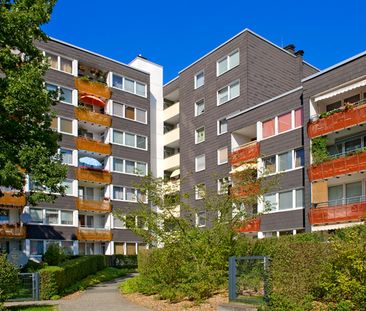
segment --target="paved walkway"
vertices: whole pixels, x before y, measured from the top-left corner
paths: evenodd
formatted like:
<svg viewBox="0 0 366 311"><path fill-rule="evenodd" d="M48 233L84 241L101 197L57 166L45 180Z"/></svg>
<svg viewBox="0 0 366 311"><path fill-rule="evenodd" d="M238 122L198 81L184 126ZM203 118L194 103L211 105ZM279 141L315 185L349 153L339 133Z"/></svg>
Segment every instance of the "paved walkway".
<svg viewBox="0 0 366 311"><path fill-rule="evenodd" d="M149 309L135 305L129 302L123 298L119 291L118 287L119 283L124 279L120 278L94 286L81 293L79 297L68 300L59 300L59 311L86 311L90 310L95 311L149 311Z"/></svg>

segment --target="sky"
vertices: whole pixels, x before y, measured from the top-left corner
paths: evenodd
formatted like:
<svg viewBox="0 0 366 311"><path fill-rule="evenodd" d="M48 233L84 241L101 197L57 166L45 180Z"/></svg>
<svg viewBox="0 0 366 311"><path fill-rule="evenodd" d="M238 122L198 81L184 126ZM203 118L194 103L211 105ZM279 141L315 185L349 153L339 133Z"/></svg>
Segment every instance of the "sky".
<svg viewBox="0 0 366 311"><path fill-rule="evenodd" d="M183 0L177 1L145 0L58 0L49 23L42 27L47 35L128 64L139 54L164 67L164 83L176 77L179 71L244 29L248 28L281 47L291 43L305 51L304 59L319 69L323 69L366 50L366 26L364 14L366 10L366 0L316 0L291 1L285 0L227 0Z"/></svg>

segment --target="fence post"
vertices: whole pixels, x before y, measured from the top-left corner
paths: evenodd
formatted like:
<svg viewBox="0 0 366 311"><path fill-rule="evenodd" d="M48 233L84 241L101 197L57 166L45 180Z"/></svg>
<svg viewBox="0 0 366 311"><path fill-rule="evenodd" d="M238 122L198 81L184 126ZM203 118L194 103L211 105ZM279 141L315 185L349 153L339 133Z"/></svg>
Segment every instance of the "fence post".
<svg viewBox="0 0 366 311"><path fill-rule="evenodd" d="M269 276L269 266L270 262L269 261L269 257L265 256L264 257L264 294L264 300L267 305L269 302L269 298L270 286L269 281L270 283Z"/></svg>
<svg viewBox="0 0 366 311"><path fill-rule="evenodd" d="M230 256L229 259L229 301L232 301L236 299L236 257L234 256Z"/></svg>
<svg viewBox="0 0 366 311"><path fill-rule="evenodd" d="M33 284L33 300L37 300L36 301L40 300L40 278L39 273L34 273L32 274Z"/></svg>

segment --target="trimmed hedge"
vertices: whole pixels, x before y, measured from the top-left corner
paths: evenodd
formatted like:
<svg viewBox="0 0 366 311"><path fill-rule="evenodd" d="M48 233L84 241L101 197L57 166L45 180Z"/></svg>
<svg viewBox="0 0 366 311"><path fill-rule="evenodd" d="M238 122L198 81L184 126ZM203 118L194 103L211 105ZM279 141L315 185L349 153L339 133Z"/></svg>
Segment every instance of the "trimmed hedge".
<svg viewBox="0 0 366 311"><path fill-rule="evenodd" d="M138 264L137 257L137 255L110 255L112 256L107 256L107 257L109 261L109 265L110 267L123 268L137 268Z"/></svg>

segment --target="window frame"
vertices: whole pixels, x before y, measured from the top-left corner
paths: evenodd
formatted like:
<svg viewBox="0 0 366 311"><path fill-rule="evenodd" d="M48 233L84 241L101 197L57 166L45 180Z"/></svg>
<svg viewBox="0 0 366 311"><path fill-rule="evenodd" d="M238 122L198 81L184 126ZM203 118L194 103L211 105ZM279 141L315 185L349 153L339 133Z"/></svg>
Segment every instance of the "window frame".
<svg viewBox="0 0 366 311"><path fill-rule="evenodd" d="M229 154L229 150L228 146L224 146L218 149L217 150L217 165L221 165L229 163L228 162ZM219 155L221 150L224 150L222 149L226 149L227 153L226 161L222 162L219 161L220 159Z"/></svg>
<svg viewBox="0 0 366 311"><path fill-rule="evenodd" d="M205 113L205 99L203 98L195 102L194 109L195 107L194 111L195 109L195 117L202 115ZM197 107L199 107L196 105L202 102L203 104L203 112L199 114L198 113Z"/></svg>
<svg viewBox="0 0 366 311"><path fill-rule="evenodd" d="M239 66L240 64L240 52L239 47L228 54L216 61L216 76L218 77L235 68ZM226 59L227 61L227 69L221 73L219 73L219 63ZM231 57L238 52L239 61L237 65L233 66L231 66Z"/></svg>
<svg viewBox="0 0 366 311"><path fill-rule="evenodd" d="M240 79L237 79L225 86L220 88L216 93L217 101L217 106L220 106L227 103L228 102L236 98L240 97ZM225 89L226 87L228 90L228 99L225 101L221 103L220 104L219 96L219 92ZM231 92L232 86L236 84L238 84L239 88L239 90L238 95L237 95L234 97L232 97Z"/></svg>
<svg viewBox="0 0 366 311"><path fill-rule="evenodd" d="M113 155L111 162L111 169L110 167L111 172L129 175L136 176L147 176L148 174L148 163L146 162L133 160L125 158L115 157ZM126 172L126 161L130 161L135 163L134 164L135 172L137 171L137 167L138 163L146 165L145 166L146 170L146 174L144 175L136 173L131 173ZM119 171L114 169L114 163L115 159L124 161L123 162L123 171Z"/></svg>
<svg viewBox="0 0 366 311"><path fill-rule="evenodd" d="M303 209L305 208L304 191L304 187L296 187L298 188L287 189L282 191L266 193L263 197L262 201L263 207L264 208L265 201L264 196L269 195L275 195L276 207L276 208L272 210L266 211L267 214L271 213L284 212L294 210ZM292 196L291 195L292 201L292 208L280 209L280 195L281 193L285 193L287 192L291 192ZM302 190L302 207L297 207L297 191L300 191L298 190Z"/></svg>
<svg viewBox="0 0 366 311"><path fill-rule="evenodd" d="M141 81L130 78L126 76L121 75L114 72L111 72L110 77L110 87L112 88L126 92L140 97L147 98L147 92L148 92L147 88L147 84ZM134 82L134 88L133 92L130 91L125 88L125 81L126 79ZM122 78L122 87L120 88L113 85L114 77L115 76ZM144 86L144 95L141 95L137 93L137 84L145 85Z"/></svg>
<svg viewBox="0 0 366 311"><path fill-rule="evenodd" d="M204 211L200 211L196 213L196 227L201 228L203 228L207 226L207 213ZM203 216L204 224L200 224L200 220L202 216L203 213Z"/></svg>
<svg viewBox="0 0 366 311"><path fill-rule="evenodd" d="M200 172L205 170L206 168L206 159L205 154L201 154L195 157L195 172ZM204 167L202 169L198 169L198 164L197 166L198 160L199 159L202 158L204 159Z"/></svg>
<svg viewBox="0 0 366 311"><path fill-rule="evenodd" d="M112 104L112 115L116 117L131 121L136 122L142 124L148 124L148 118L147 111L148 110L141 108L131 105L119 102L120 101L114 101L113 99ZM134 119L128 118L126 116L126 107L133 108L134 110ZM144 122L137 120L137 110L140 110L144 112L145 118L145 122ZM122 105L122 116L115 114L114 104L117 104Z"/></svg>
<svg viewBox="0 0 366 311"><path fill-rule="evenodd" d="M57 58L57 68L52 68L54 67L49 66L49 70L50 69L62 72L70 75L75 76L77 73L74 72L74 63L76 60L69 57L66 57L62 55L57 54L53 52L50 52L46 50L43 50L42 53L45 58L47 58L46 54L47 54L58 57ZM61 58L71 61L71 73L61 70Z"/></svg>
<svg viewBox="0 0 366 311"><path fill-rule="evenodd" d="M300 166L296 166L296 151L303 149L305 148L301 147L299 148L292 149L290 150L284 151L280 153L268 156L261 158L261 167L263 172L265 172L266 168L265 167L265 160L270 158L275 157L275 171L267 174L264 176L268 176L283 173L289 172L295 170L304 168L305 164L305 163L303 158L304 165ZM291 166L289 169L283 170L279 170L279 156L283 154L290 153L291 151ZM304 155L304 150L303 152L303 157Z"/></svg>
<svg viewBox="0 0 366 311"><path fill-rule="evenodd" d="M222 135L228 132L228 122L226 117L218 120L217 121L217 133L218 137L220 135ZM226 121L226 131L222 132L220 132L220 129L221 121Z"/></svg>
<svg viewBox="0 0 366 311"><path fill-rule="evenodd" d="M201 70L195 74L194 79L194 88L195 90L205 85L205 74L204 70ZM202 84L198 86L197 81L198 83L198 81L197 77L202 74L203 78L203 82Z"/></svg>
<svg viewBox="0 0 366 311"><path fill-rule="evenodd" d="M196 129L195 132L195 144L199 144L205 142L206 137L205 132L205 126L203 126L201 127ZM198 141L198 131L200 130L203 129L204 137L202 141Z"/></svg>
<svg viewBox="0 0 366 311"><path fill-rule="evenodd" d="M42 212L42 222L33 222L35 221L31 220L30 224L44 225L49 226L61 226L72 227L76 226L73 224L75 223L74 218L74 212L73 210L61 209L44 208L34 207L30 207L29 209L29 213L31 213L31 210L37 210ZM62 212L71 212L73 216L72 217L72 224L62 224L61 217ZM56 223L49 223L46 221L46 217L47 211L48 211L55 214L57 213L58 217L58 222Z"/></svg>
<svg viewBox="0 0 366 311"><path fill-rule="evenodd" d="M114 201L126 202L133 203L139 203L139 190L136 188L128 186L116 185L110 185L112 186L111 193L111 199ZM116 199L114 196L114 189L115 187L124 189L123 190L123 196L122 194L123 199ZM134 195L136 199L137 200L126 200L126 189L133 189L134 191ZM148 204L148 197L145 193L146 199L145 201L141 201L143 202L141 203Z"/></svg>
<svg viewBox="0 0 366 311"><path fill-rule="evenodd" d="M194 186L195 196L195 200L201 200L205 198L206 192L206 187L205 183L199 183ZM199 187L202 186L204 191L204 196L199 196Z"/></svg>
<svg viewBox="0 0 366 311"><path fill-rule="evenodd" d="M117 130L113 128L112 127L111 139L111 143L117 145L140 150L148 151L148 137L144 135L134 133L121 130ZM134 136L134 146L127 145L125 142L125 134L135 135ZM139 136L145 138L145 142L146 148L141 148L137 147L137 136ZM114 141L114 132L116 132L122 134L122 137L123 143L118 143Z"/></svg>
<svg viewBox="0 0 366 311"><path fill-rule="evenodd" d="M47 81L44 82L45 88L48 92L47 87L47 85L51 85L56 87L57 89L58 94L57 101L64 104L72 106L77 106L77 105L74 99L74 94L76 91L75 89L68 87L55 83ZM71 103L60 99L62 97L61 90L62 89L66 89L70 91L71 91Z"/></svg>

